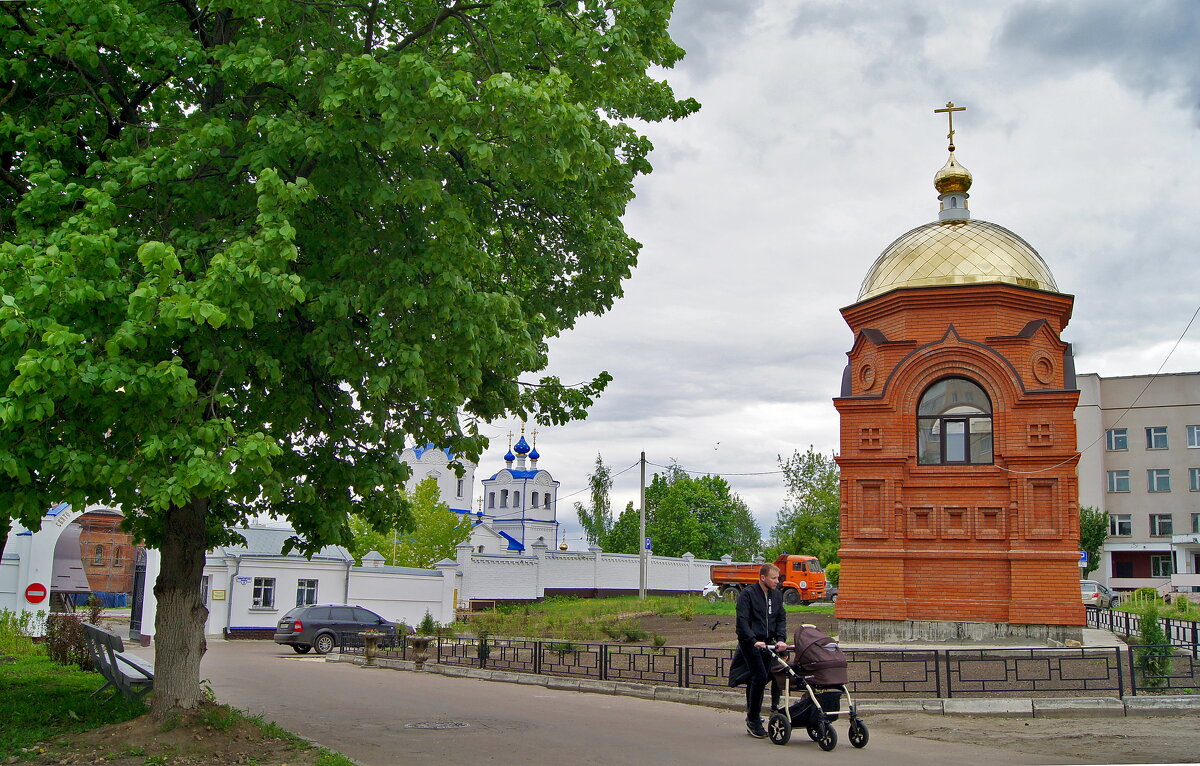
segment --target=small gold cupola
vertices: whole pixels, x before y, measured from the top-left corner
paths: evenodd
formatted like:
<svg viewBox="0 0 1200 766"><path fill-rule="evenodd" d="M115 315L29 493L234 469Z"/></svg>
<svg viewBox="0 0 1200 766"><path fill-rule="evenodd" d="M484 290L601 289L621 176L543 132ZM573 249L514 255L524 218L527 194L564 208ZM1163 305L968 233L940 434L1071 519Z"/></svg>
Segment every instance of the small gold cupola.
<svg viewBox="0 0 1200 766"><path fill-rule="evenodd" d="M965 167L958 163L955 153L953 121L953 112L964 111L967 107L955 107L953 102L948 102L945 108L935 109L935 113L946 113L949 121L948 145L949 157L946 163L935 175L934 185L939 194L940 209L939 214L939 221L963 221L971 219L967 201L969 197L968 191L972 183L972 175Z"/></svg>

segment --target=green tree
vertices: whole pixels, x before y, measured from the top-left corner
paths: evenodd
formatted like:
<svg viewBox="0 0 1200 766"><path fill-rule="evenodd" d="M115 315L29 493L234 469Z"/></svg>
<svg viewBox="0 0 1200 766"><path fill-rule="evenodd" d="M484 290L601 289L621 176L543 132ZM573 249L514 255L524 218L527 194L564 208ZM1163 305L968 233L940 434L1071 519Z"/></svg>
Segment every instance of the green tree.
<svg viewBox="0 0 1200 766"><path fill-rule="evenodd" d="M746 504L734 493L726 480L714 475L692 476L678 466L673 464L663 473L655 473L646 490L647 520L647 536L652 536L655 552L661 555L677 556L689 552L701 558L715 559L727 554L743 561L761 552L761 534Z"/></svg>
<svg viewBox="0 0 1200 766"><path fill-rule="evenodd" d="M1109 536L1109 519L1107 513L1093 507L1085 506L1079 509L1080 535L1080 549L1088 554L1088 563L1083 572L1084 579L1099 568L1101 561L1102 546Z"/></svg>
<svg viewBox="0 0 1200 766"><path fill-rule="evenodd" d="M811 445L803 455L796 451L789 459L779 458L780 465L784 472L787 494L784 507L778 512L776 522L771 531L771 541L768 547L768 557L772 558L784 553L816 555L824 564L837 562L840 543L840 474L833 457L818 453Z"/></svg>
<svg viewBox="0 0 1200 766"><path fill-rule="evenodd" d="M682 57L667 33L671 0L559 3L527 0L330 3L277 0L45 0L0 4L0 476L0 509L30 527L53 501L120 503L128 530L163 554L157 583L155 717L197 706L205 610L198 588L206 549L231 538L228 527L264 512L291 521L300 551L351 542L351 512L380 530L404 525L406 470L395 459L406 434L476 460L486 443L474 424L512 414L554 424L582 417L609 377L572 389L551 377L521 381L548 365L548 342L585 314L605 312L619 294L639 251L620 223L637 175L649 171L650 143L632 124L682 118L698 107L646 73Z"/></svg>
<svg viewBox="0 0 1200 766"><path fill-rule="evenodd" d="M442 500L437 480L431 477L419 482L409 497L411 505L411 522L407 528L389 530L385 533L378 532L366 520L353 515L350 522L354 537L353 552L358 559L372 550L379 552L389 565L422 568L429 568L439 561L454 557L456 546L469 538L474 524L469 514L454 513Z"/></svg>
<svg viewBox="0 0 1200 766"><path fill-rule="evenodd" d="M604 463L598 452L594 469L589 478L591 501L590 507L577 501L574 505L580 524L583 528L588 542L594 545L600 543L608 533L613 524L609 492L612 486L611 471Z"/></svg>
<svg viewBox="0 0 1200 766"><path fill-rule="evenodd" d="M640 534L640 513L631 500L604 537L601 546L604 550L613 553L638 554L640 550L639 546Z"/></svg>

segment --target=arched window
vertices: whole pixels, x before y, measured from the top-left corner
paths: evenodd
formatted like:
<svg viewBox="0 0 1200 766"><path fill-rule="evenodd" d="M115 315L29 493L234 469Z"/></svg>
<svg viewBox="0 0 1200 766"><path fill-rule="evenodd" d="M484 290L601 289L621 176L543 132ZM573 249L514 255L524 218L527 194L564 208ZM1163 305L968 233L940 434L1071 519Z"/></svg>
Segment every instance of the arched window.
<svg viewBox="0 0 1200 766"><path fill-rule="evenodd" d="M496 492L489 492L489 501L488 508L495 508Z"/></svg>
<svg viewBox="0 0 1200 766"><path fill-rule="evenodd" d="M532 507L535 508L539 507L539 493L535 491L532 493L531 504Z"/></svg>
<svg viewBox="0 0 1200 766"><path fill-rule="evenodd" d="M946 378L930 386L921 397L917 415L917 435L918 463L922 465L942 465L991 464L993 460L992 411L991 403L983 389L971 381L960 378Z"/></svg>
<svg viewBox="0 0 1200 766"><path fill-rule="evenodd" d="M94 566L102 566L104 563L104 550L102 545L96 545L95 548L93 563Z"/></svg>
<svg viewBox="0 0 1200 766"><path fill-rule="evenodd" d="M520 498L520 491L513 491L513 507L519 508L521 507Z"/></svg>
<svg viewBox="0 0 1200 766"><path fill-rule="evenodd" d="M503 489L501 493L500 507L504 508L508 506L508 498L509 490Z"/></svg>
<svg viewBox="0 0 1200 766"><path fill-rule="evenodd" d="M544 496L544 508L548 509L551 508L551 495L548 491Z"/></svg>

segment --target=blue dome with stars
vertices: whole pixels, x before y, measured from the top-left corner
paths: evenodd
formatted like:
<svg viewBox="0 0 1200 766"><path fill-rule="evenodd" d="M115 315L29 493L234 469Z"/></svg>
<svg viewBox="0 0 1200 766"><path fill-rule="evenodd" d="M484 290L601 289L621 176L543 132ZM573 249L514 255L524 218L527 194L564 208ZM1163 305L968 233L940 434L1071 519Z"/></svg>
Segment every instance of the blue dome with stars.
<svg viewBox="0 0 1200 766"><path fill-rule="evenodd" d="M520 455L524 455L530 452L530 446L526 441L524 435L522 435L516 445L514 445L513 450Z"/></svg>

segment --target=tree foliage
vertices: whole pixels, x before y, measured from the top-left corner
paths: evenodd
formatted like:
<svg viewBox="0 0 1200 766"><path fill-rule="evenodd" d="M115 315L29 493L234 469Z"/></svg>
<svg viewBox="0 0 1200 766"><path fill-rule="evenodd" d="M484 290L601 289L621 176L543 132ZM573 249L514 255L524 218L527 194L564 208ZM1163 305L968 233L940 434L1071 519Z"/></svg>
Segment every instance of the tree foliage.
<svg viewBox="0 0 1200 766"><path fill-rule="evenodd" d="M1107 513L1096 508L1088 506L1084 506L1079 509L1080 533L1080 549L1088 553L1088 563L1082 575L1085 579L1100 567L1103 543L1107 540L1109 533L1109 518Z"/></svg>
<svg viewBox="0 0 1200 766"><path fill-rule="evenodd" d="M351 542L350 513L383 530L406 517L405 471L395 458L405 439L436 442L475 460L486 443L474 423L513 414L555 424L582 416L609 376L573 389L548 376L526 385L521 376L547 367L547 339L612 306L639 250L620 222L652 146L628 122L678 119L698 107L646 73L683 55L667 34L671 0L585 2L378 0L357 4L264 0L46 0L0 3L0 502L5 514L31 527L53 501L120 503L130 532L160 550L155 716L198 705L204 607L198 597L204 550L228 537L225 529L262 512L291 521L301 551Z"/></svg>
<svg viewBox="0 0 1200 766"><path fill-rule="evenodd" d="M771 539L768 551L770 558L785 553L815 555L825 564L837 562L840 544L840 472L833 457L820 454L811 445L804 455L796 451L787 460L780 456L779 463L784 472L787 494L783 508L778 511L776 522L771 531Z"/></svg>
<svg viewBox="0 0 1200 766"><path fill-rule="evenodd" d="M612 515L609 495L612 485L611 471L604 463L601 455L597 454L595 468L589 476L589 485L591 501L588 507L577 501L574 505L579 522L589 543L595 545L602 542L614 523Z"/></svg>
<svg viewBox="0 0 1200 766"><path fill-rule="evenodd" d="M689 552L699 558L716 559L728 554L739 560L747 560L762 552L761 533L744 501L734 493L722 477L709 475L694 477L674 464L663 473L655 473L646 488L646 535L652 538L654 554L677 557ZM638 553L639 549L639 514L631 503L615 524L603 547L612 552Z"/></svg>
<svg viewBox="0 0 1200 766"><path fill-rule="evenodd" d="M350 522L354 537L352 551L357 559L374 550L381 554L389 565L422 568L432 567L438 561L455 558L455 547L469 538L474 524L469 514L454 513L442 499L436 478L429 477L417 484L410 494L411 520L407 526L380 532L359 516L352 516Z"/></svg>

